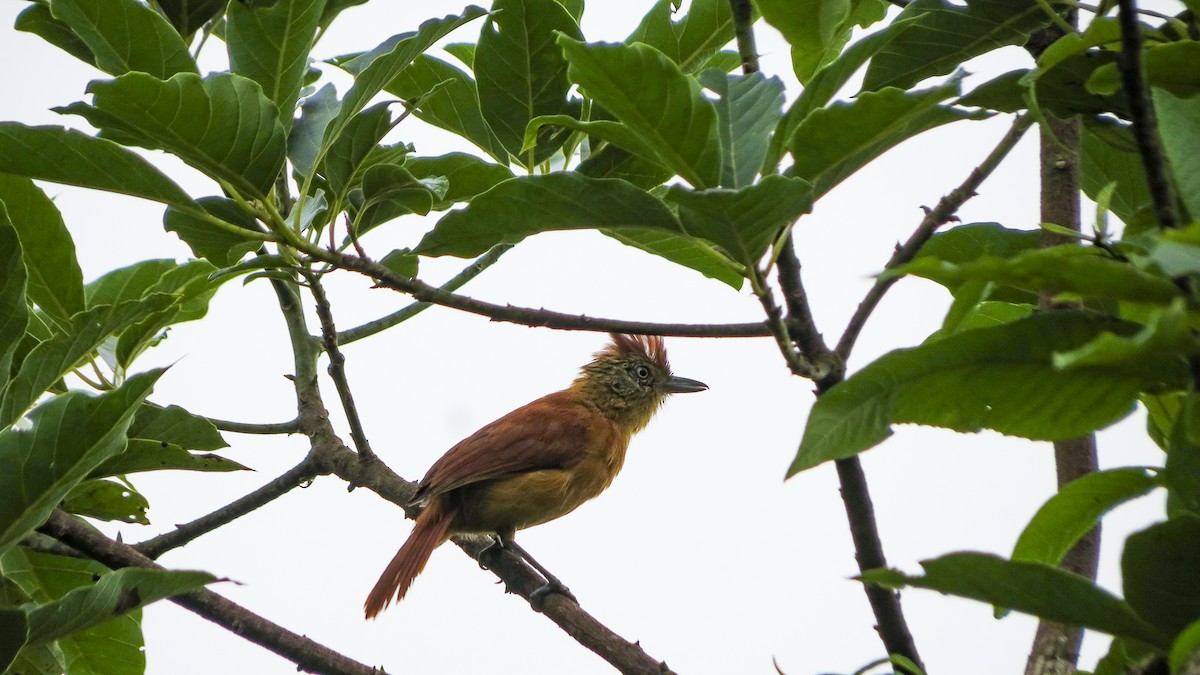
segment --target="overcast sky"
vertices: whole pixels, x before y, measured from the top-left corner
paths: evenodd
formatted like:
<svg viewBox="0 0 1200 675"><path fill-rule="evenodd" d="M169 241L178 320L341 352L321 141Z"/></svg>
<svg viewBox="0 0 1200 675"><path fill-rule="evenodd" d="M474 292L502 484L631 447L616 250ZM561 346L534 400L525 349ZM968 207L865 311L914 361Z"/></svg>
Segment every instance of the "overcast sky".
<svg viewBox="0 0 1200 675"><path fill-rule="evenodd" d="M813 400L810 383L791 378L771 340L669 339L675 373L707 382L710 392L674 397L632 445L624 470L609 491L569 516L521 534L524 546L568 585L588 612L682 674L773 673L772 658L785 673L850 672L884 654L860 586L834 472L828 464L783 482ZM371 623L361 619L364 596L411 528L398 509L364 489L348 493L339 478L327 477L161 559L170 568L201 568L235 581L212 588L260 614L361 661L398 672L605 673L612 671L451 546L439 549L405 600ZM453 443L508 410L565 385L606 339L603 334L523 328L437 307L398 328L346 347L348 373L372 445L392 468L414 480ZM959 549L1009 553L1022 527L1054 489L1051 446L997 436L905 427L863 458L890 565L919 572L917 561ZM1010 118L938 128L888 154L829 193L794 231L816 319L827 339L834 341L894 246L919 223L921 212L962 181L1007 129ZM705 323L760 320L761 311L754 297L588 231L539 235L524 242L461 292L481 299L614 318ZM169 340L137 362L139 370L174 363L151 398L209 416L252 422L284 421L294 416L286 335L268 284L232 282L216 294L207 320L173 327ZM913 635L931 673L1013 673L1022 669L1036 622L1018 615L995 621L988 606L912 590L902 597ZM253 490L301 460L307 448L302 438L228 436L227 456L256 469L238 474L143 473L132 480L151 502L151 526L105 526L133 543L186 522ZM186 258L190 251L162 228L160 204L47 184L75 238L85 280L145 258ZM24 2L0 4L0 120L81 125L48 110L83 98L87 81L106 76L11 25ZM155 674L295 673L295 666L167 602L144 612L149 672ZM850 366L854 370L893 348L916 345L939 325L950 296L929 281L907 279L895 287L867 325ZM1032 132L959 214L963 222L998 221L1010 227L1033 228L1037 224L1036 139ZM346 11L316 50L320 58L366 49L424 19L462 10L454 2L377 2ZM405 305L406 298L344 273L329 280L337 325L347 329ZM1161 515L1161 497L1153 496L1117 510L1106 523L1100 582L1119 592L1119 542ZM1137 415L1100 434L1102 467L1162 464ZM584 18L583 32L591 41L624 39L651 1L593 3ZM405 218L369 233L363 245L374 257L415 242L434 219ZM388 139L413 142L422 156L470 148L410 117ZM794 97L786 44L768 30L759 30L764 72L785 78ZM970 66L972 84L1030 62L1024 51L1012 47ZM217 193L216 186L184 165L155 156L194 197ZM435 283L454 275L465 260L422 261L422 278ZM1090 668L1106 648L1107 638L1090 636L1081 665ZM224 69L218 40L207 44L201 68ZM350 440L328 381L323 386L343 440ZM474 41L480 21L452 34L450 41Z"/></svg>

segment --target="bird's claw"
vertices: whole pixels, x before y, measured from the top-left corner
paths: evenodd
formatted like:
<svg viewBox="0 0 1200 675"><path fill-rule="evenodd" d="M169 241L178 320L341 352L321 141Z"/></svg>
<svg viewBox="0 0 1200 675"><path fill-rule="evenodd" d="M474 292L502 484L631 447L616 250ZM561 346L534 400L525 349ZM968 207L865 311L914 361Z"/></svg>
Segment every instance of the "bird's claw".
<svg viewBox="0 0 1200 675"><path fill-rule="evenodd" d="M536 588L530 593L529 600L531 607L538 612L542 612L546 597L552 594L559 594L564 596L577 603L578 601L571 591L564 585L558 582L547 582Z"/></svg>
<svg viewBox="0 0 1200 675"><path fill-rule="evenodd" d="M496 556L500 554L503 547L501 542L495 540L479 552L477 558L477 562L480 568L484 570L491 570L490 564Z"/></svg>

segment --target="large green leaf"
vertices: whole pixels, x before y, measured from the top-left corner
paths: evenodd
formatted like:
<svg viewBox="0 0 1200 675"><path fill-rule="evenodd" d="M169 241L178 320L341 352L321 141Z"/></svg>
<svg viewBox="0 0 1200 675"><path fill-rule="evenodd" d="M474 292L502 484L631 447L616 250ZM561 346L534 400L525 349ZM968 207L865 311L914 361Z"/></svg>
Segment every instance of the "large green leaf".
<svg viewBox="0 0 1200 675"><path fill-rule="evenodd" d="M745 279L745 268L717 250L714 246L704 241L656 229L629 227L613 230L600 230L605 234L627 245L635 247L673 262L700 272L705 276L725 283L736 289L740 289Z"/></svg>
<svg viewBox="0 0 1200 675"><path fill-rule="evenodd" d="M1052 566L1057 565L1070 548L1092 528L1105 513L1123 503L1144 495L1159 486L1159 480L1142 468L1119 468L1088 474L1065 485L1041 507L1020 535L1012 554L1012 561L1045 563Z"/></svg>
<svg viewBox="0 0 1200 675"><path fill-rule="evenodd" d="M15 122L0 122L0 171L38 179L135 196L187 209L195 208L195 204L183 189L139 155L111 141L92 137L75 130L52 126L29 127Z"/></svg>
<svg viewBox="0 0 1200 675"><path fill-rule="evenodd" d="M226 0L156 0L155 3L171 24L186 41L209 21L221 14L225 9L227 4Z"/></svg>
<svg viewBox="0 0 1200 675"><path fill-rule="evenodd" d="M380 92L416 58L436 42L460 26L486 14L483 9L473 5L465 8L461 15L449 15L440 19L431 19L421 24L415 33L407 33L394 36L372 51L356 59L357 65L350 71L356 73L354 84L346 94L336 116L325 127L321 148L327 149L340 137L352 118L362 110L376 94Z"/></svg>
<svg viewBox="0 0 1200 675"><path fill-rule="evenodd" d="M1081 188L1089 198L1096 200L1107 186L1116 183L1115 190L1110 194L1109 207L1128 227L1130 234L1149 230L1156 225L1153 205L1143 167L1131 132L1125 128L1089 124L1084 126L1081 136L1080 171Z"/></svg>
<svg viewBox="0 0 1200 675"><path fill-rule="evenodd" d="M341 204L357 180L368 156L392 127L392 122L388 103L380 103L364 110L349 120L342 133L328 148L315 170L323 177L328 185L330 203Z"/></svg>
<svg viewBox="0 0 1200 675"><path fill-rule="evenodd" d="M891 424L912 423L944 427L967 433L985 428L1037 440L1058 440L1076 437L1112 423L1132 411L1138 392L1159 387L1164 383L1181 387L1186 373L1170 367L1158 372L1120 366L1091 366L1062 371L1053 366L1054 353L1072 350L1106 331L1122 335L1132 334L1138 326L1078 310L1039 314L996 327L971 330L913 348L897 350L885 355L819 397L810 414L798 453L789 470L788 476L826 461L853 456L880 443L891 434Z"/></svg>
<svg viewBox="0 0 1200 675"><path fill-rule="evenodd" d="M84 309L82 275L75 253L75 246L58 210L52 201L28 178L0 173L0 201L4 206L20 240L25 269L28 276L28 295L46 313L61 320L69 320L71 315Z"/></svg>
<svg viewBox="0 0 1200 675"><path fill-rule="evenodd" d="M83 41L63 22L53 17L48 4L32 3L18 15L14 25L14 29L37 35L53 45L92 66L96 68L96 57Z"/></svg>
<svg viewBox="0 0 1200 675"><path fill-rule="evenodd" d="M123 484L114 481L99 479L88 479L74 486L61 503L60 508L67 512L99 520L148 525L147 511L150 505L145 497L135 490Z"/></svg>
<svg viewBox="0 0 1200 675"><path fill-rule="evenodd" d="M671 178L675 174L657 162L632 153L617 145L606 144L594 150L575 168L580 174L594 178L619 178L647 190L659 186Z"/></svg>
<svg viewBox="0 0 1200 675"><path fill-rule="evenodd" d="M176 405L163 407L147 402L140 406L128 432L130 439L147 439L177 445L190 450L216 450L228 447L228 443L224 439L214 424L206 418L192 413Z"/></svg>
<svg viewBox="0 0 1200 675"><path fill-rule="evenodd" d="M793 69L801 83L807 83L816 71L836 58L849 38L851 29L856 25L867 26L883 18L888 5L881 0L759 0L758 4L766 21L779 30L792 47Z"/></svg>
<svg viewBox="0 0 1200 675"><path fill-rule="evenodd" d="M721 154L715 107L702 94L698 83L659 51L645 45L585 44L560 35L558 42L563 49L569 64L568 77L583 88L599 105L614 115L646 146L653 149L660 161L698 190L720 184Z"/></svg>
<svg viewBox="0 0 1200 675"><path fill-rule="evenodd" d="M0 268L7 271L0 280L0 393L8 382L13 363L22 339L26 334L29 316L26 292L28 282L19 238L10 221L4 203L0 199Z"/></svg>
<svg viewBox="0 0 1200 675"><path fill-rule="evenodd" d="M1167 443L1157 442L1168 451L1163 480L1170 494L1169 504L1175 504L1185 510L1200 515L1200 445L1191 432L1200 422L1200 397L1189 393L1177 399L1166 399L1153 402L1145 401L1149 414L1148 425L1167 424L1161 417L1169 417L1166 408L1175 406L1173 423L1165 433L1159 432L1159 437L1168 439ZM1156 402L1160 407L1156 410L1150 409Z"/></svg>
<svg viewBox="0 0 1200 675"><path fill-rule="evenodd" d="M823 194L885 151L927 130L952 122L965 119L980 119L984 114L944 106L939 103L958 94L960 84L956 78L947 83L916 92L906 92L893 88L860 93L852 102L838 103L812 111L796 128L786 143L795 161L787 173L811 181L818 196ZM901 35L907 36L913 27Z"/></svg>
<svg viewBox="0 0 1200 675"><path fill-rule="evenodd" d="M450 131L470 141L502 164L509 163L509 154L495 133L485 120L480 105L476 84L467 73L446 62L427 55L419 55L386 86L386 91L403 99L410 105L415 105L415 116L430 124Z"/></svg>
<svg viewBox="0 0 1200 675"><path fill-rule="evenodd" d="M355 230L359 235L380 224L406 214L428 215L435 202L444 199L447 183L445 177L437 176L419 180L403 167L395 164L380 164L367 169L363 174L361 191L356 191L352 216Z"/></svg>
<svg viewBox="0 0 1200 675"><path fill-rule="evenodd" d="M260 84L266 97L274 103L286 128L290 126L318 23L325 6L325 0L279 0L265 7L256 3L230 2L226 16L225 35L232 71Z"/></svg>
<svg viewBox="0 0 1200 675"><path fill-rule="evenodd" d="M32 429L19 430L7 427L0 434L0 551L6 551L46 519L62 498L79 482L100 464L120 451L126 443L125 433L139 405L163 371L156 370L132 377L119 389L97 397L74 392L56 396L30 413Z"/></svg>
<svg viewBox="0 0 1200 675"><path fill-rule="evenodd" d="M567 94L571 84L567 79L567 64L562 51L555 43L556 35L578 39L583 38L576 21L557 0L496 0L482 30L476 49L474 68L483 116L505 148L529 166L549 157L562 144L539 145L532 156L521 156L527 123L535 117L568 113Z"/></svg>
<svg viewBox="0 0 1200 675"><path fill-rule="evenodd" d="M1189 98L1179 97L1167 90L1155 88L1153 92L1153 101L1158 120L1160 136L1180 198L1194 221L1200 218L1200 139L1196 133L1200 126L1200 96L1194 94Z"/></svg>
<svg viewBox="0 0 1200 675"><path fill-rule="evenodd" d="M403 166L415 179L423 179L444 177L448 183L446 192L439 201L433 204L433 209L445 209L456 203L470 201L473 197L494 187L498 184L513 177L513 173L507 167L491 163L474 156L463 153L450 153L436 157L407 157Z"/></svg>
<svg viewBox="0 0 1200 675"><path fill-rule="evenodd" d="M18 662L31 675L59 675L63 673L87 673L121 675L140 675L145 669L144 641L141 628L141 612L137 609L54 640L31 644L24 649ZM22 593L26 612L31 613L40 605L50 604L76 590L89 588L109 570L95 561L33 552L24 548L13 548L0 557L0 567L5 578L13 581Z"/></svg>
<svg viewBox="0 0 1200 675"><path fill-rule="evenodd" d="M0 668L0 672L7 672L10 666L16 659L19 653L26 643L29 629L27 613L21 609L6 607L0 607Z"/></svg>
<svg viewBox="0 0 1200 675"><path fill-rule="evenodd" d="M464 209L447 213L423 239L415 250L418 254L431 256L450 255L465 257L478 256L500 242L514 243L538 232L557 230L628 227L651 228L680 234L684 233L679 221L662 200L621 180L588 178L571 172L561 172L538 176L519 177L502 183L477 197Z"/></svg>
<svg viewBox="0 0 1200 675"><path fill-rule="evenodd" d="M745 187L753 182L765 158L772 132L781 116L784 99L783 83L777 78L765 78L759 72L748 75L728 75L715 69L701 73L699 81L719 96L716 104L722 156L721 186L729 188Z"/></svg>
<svg viewBox="0 0 1200 675"><path fill-rule="evenodd" d="M942 0L915 0L898 15L897 20L914 17L918 20L888 45L872 60L865 77L863 90L877 90L886 87L908 88L929 77L949 73L969 59L1007 45L1022 45L1033 31L1049 22L1049 18L1034 0L967 0L965 8Z"/></svg>
<svg viewBox="0 0 1200 675"><path fill-rule="evenodd" d="M176 444L133 437L131 431L131 438L125 450L102 464L88 476L94 478L160 470L182 470L208 472L223 472L249 470L246 466L218 455L209 453L193 453Z"/></svg>
<svg viewBox="0 0 1200 675"><path fill-rule="evenodd" d="M74 325L71 331L58 331L32 349L22 362L19 370L6 387L0 400L0 428L6 428L13 423L45 392L83 359L97 350L109 336L171 306L176 300L167 294L156 294L145 298L124 302L115 307L100 305L75 315L72 319Z"/></svg>
<svg viewBox="0 0 1200 675"><path fill-rule="evenodd" d="M1009 561L989 554L977 553L956 553L921 562L925 576L909 576L894 570L869 570L862 575L864 581L889 588L918 587L1007 607L1063 624L1085 627L1116 636L1129 637L1159 646L1168 644L1163 633L1140 618L1127 603L1105 591L1086 578L1051 566L1038 563Z"/></svg>
<svg viewBox="0 0 1200 675"><path fill-rule="evenodd" d="M299 119L295 120L288 138L288 157L292 163L295 173L307 177L312 176L317 162L321 159L324 136L327 127L339 113L341 105L337 98L337 92L333 85L327 83L301 102Z"/></svg>
<svg viewBox="0 0 1200 675"><path fill-rule="evenodd" d="M718 245L733 259L747 267L755 266L770 247L783 228L811 210L813 201L812 186L803 180L775 175L764 178L761 182L736 190L720 188L702 191L694 191L672 185L665 194L665 199L679 205L679 218L687 234L709 240Z"/></svg>
<svg viewBox="0 0 1200 675"><path fill-rule="evenodd" d="M735 38L735 27L730 4L727 0L695 0L691 2L687 14L677 22L672 22L672 13L679 4L677 0L659 0L644 17L639 25L625 42L642 42L664 53L686 73L695 73L705 68L712 57Z"/></svg>
<svg viewBox="0 0 1200 675"><path fill-rule="evenodd" d="M1190 98L1200 92L1200 76L1194 66L1200 56L1200 43L1188 40L1160 44L1150 43L1143 53L1144 78L1153 88L1164 90L1179 98ZM1120 89L1122 85L1117 65L1113 62L1097 69L1085 84L1089 91L1110 95Z"/></svg>
<svg viewBox="0 0 1200 675"><path fill-rule="evenodd" d="M179 73L197 73L198 69L184 41L167 20L148 6L135 0L52 0L50 5L53 16L68 25L94 55L97 67L115 76L137 71L164 79Z"/></svg>
<svg viewBox="0 0 1200 675"><path fill-rule="evenodd" d="M1185 513L1130 535L1126 540L1121 565L1124 593L1128 602L1140 616L1169 635L1175 635L1200 618L1200 584L1196 584L1196 572L1200 567L1200 515Z"/></svg>
<svg viewBox="0 0 1200 675"><path fill-rule="evenodd" d="M205 258L218 267L226 267L234 264L247 254L261 246L261 240L243 238L236 233L213 224L209 219L199 217L193 210L185 211L169 206L163 214L164 230L176 233L189 247L197 257ZM208 215L251 232L263 232L262 226L235 201L224 197L209 196L199 198L196 203Z"/></svg>
<svg viewBox="0 0 1200 675"><path fill-rule="evenodd" d="M916 260L896 271L930 279L952 288L968 281L985 281L1035 292L1072 293L1094 298L1107 298L1166 306L1181 295L1179 289L1167 278L1141 270L1126 262L1117 261L1098 250L1072 245L1061 245L1053 247L1026 251L1008 259L988 256L960 264L946 262L927 257Z"/></svg>
<svg viewBox="0 0 1200 675"><path fill-rule="evenodd" d="M262 198L269 192L285 160L285 135L276 107L265 96L257 83L235 74L218 74L202 78L192 73L181 73L165 81L143 73L133 72L111 81L90 83L88 89L94 96L94 107L79 103L59 109L63 112L81 115L101 130L102 135L121 143L168 151L209 176L224 181L246 195Z"/></svg>

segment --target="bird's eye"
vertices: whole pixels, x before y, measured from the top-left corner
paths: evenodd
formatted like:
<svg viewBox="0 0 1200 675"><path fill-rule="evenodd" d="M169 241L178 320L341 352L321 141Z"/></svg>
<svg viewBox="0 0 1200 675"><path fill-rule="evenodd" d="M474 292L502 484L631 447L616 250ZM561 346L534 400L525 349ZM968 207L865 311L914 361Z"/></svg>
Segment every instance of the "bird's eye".
<svg viewBox="0 0 1200 675"><path fill-rule="evenodd" d="M651 373L648 367L644 365L640 365L635 368L634 373L636 377L640 380L649 380L651 376Z"/></svg>

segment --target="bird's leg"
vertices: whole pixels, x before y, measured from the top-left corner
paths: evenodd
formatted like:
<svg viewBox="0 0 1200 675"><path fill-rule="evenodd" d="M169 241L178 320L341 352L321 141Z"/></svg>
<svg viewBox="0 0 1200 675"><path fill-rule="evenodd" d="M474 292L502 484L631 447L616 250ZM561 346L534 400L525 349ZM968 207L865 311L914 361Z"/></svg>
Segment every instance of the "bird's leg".
<svg viewBox="0 0 1200 675"><path fill-rule="evenodd" d="M492 542L486 547L480 551L477 557L477 561L481 569L490 570L490 561L494 560L495 556L499 555L504 547L504 539L497 535L492 537Z"/></svg>
<svg viewBox="0 0 1200 675"><path fill-rule="evenodd" d="M535 610L540 612L546 596L553 593L559 593L577 602L576 598L560 580L537 561L511 537L500 536L499 544L521 558L546 579L546 583L533 590L529 598L531 605Z"/></svg>

